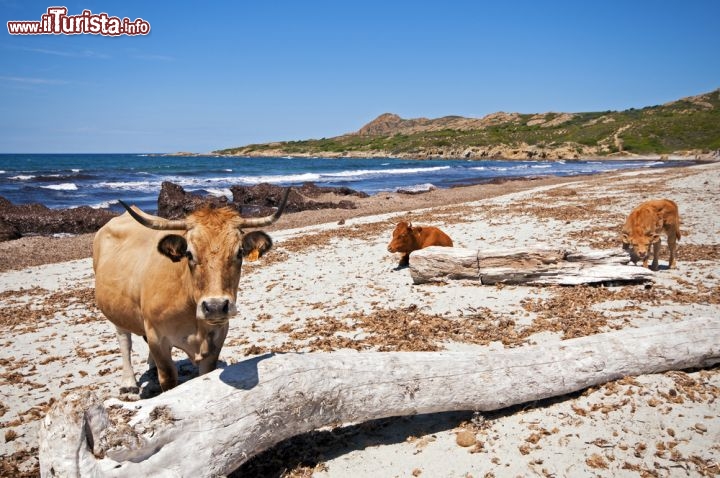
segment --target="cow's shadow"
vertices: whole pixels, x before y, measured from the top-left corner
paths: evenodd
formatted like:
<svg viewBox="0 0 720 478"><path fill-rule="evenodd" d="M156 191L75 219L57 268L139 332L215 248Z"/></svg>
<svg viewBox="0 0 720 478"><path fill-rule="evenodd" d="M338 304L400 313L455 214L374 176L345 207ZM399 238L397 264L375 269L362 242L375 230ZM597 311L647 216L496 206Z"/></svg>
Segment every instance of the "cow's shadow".
<svg viewBox="0 0 720 478"><path fill-rule="evenodd" d="M216 369L220 369L220 380L236 388L246 390L251 389L257 385L259 381L258 370L258 363L262 360L270 358L276 354L266 354L256 357L250 358L234 364L230 365L219 359ZM147 399L159 395L162 391L160 387L156 367L146 369L138 379L138 384L140 388L139 399ZM178 371L178 386L179 386L199 376L199 371L197 366L188 359L174 361Z"/></svg>
<svg viewBox="0 0 720 478"><path fill-rule="evenodd" d="M637 267L644 268L651 271L652 272L667 271L671 270L669 266L669 264L660 264L656 269L652 269L650 266L646 267L642 266L642 263L634 263L630 262L629 264L631 264Z"/></svg>
<svg viewBox="0 0 720 478"><path fill-rule="evenodd" d="M261 361L269 359L278 354L275 353L268 353L261 355L246 359L231 365L223 367L219 377L221 381L238 389L245 390L249 390L258 385L259 381L258 365Z"/></svg>
<svg viewBox="0 0 720 478"><path fill-rule="evenodd" d="M147 368L138 378L138 384L140 388L139 399L145 399L155 397L162 392L159 383L157 371L155 367ZM178 371L178 386L183 384L194 378L198 378L199 372L198 367L188 359L173 361ZM227 367L226 361L218 361L217 368L220 369Z"/></svg>

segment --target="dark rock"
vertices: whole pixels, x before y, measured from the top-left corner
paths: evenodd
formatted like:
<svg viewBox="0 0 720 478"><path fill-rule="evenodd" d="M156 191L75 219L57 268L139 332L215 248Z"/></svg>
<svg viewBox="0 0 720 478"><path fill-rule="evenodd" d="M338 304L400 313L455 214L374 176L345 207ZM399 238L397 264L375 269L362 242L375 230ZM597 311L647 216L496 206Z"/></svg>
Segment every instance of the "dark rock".
<svg viewBox="0 0 720 478"><path fill-rule="evenodd" d="M312 182L306 182L296 189L303 195L309 197L317 197L320 195L329 193L341 196L346 196L350 195L362 198L367 198L369 195L363 192L354 190L347 187L321 187Z"/></svg>
<svg viewBox="0 0 720 478"><path fill-rule="evenodd" d="M205 196L186 192L181 186L166 181L162 183L161 190L158 197L158 216L170 219L181 219L191 212L202 207L223 207L228 205L228 201L227 197Z"/></svg>
<svg viewBox="0 0 720 478"><path fill-rule="evenodd" d="M233 203L237 206L243 209L243 214L246 209L252 213L252 208L247 208L244 206L253 206L257 215L267 215L269 209L277 207L282 199L285 188L267 183L261 183L253 186L232 186L230 189L233 195ZM296 189L293 189L289 195L285 210L287 212L296 212L301 210L304 199Z"/></svg>
<svg viewBox="0 0 720 478"><path fill-rule="evenodd" d="M346 200L342 200L337 203L335 207L339 209L356 209L356 204L351 201Z"/></svg>
<svg viewBox="0 0 720 478"><path fill-rule="evenodd" d="M0 220L4 233L0 233L0 240L7 240L26 234L49 235L61 233L78 234L94 232L117 214L105 209L94 209L88 206L66 209L51 209L41 204L14 205L6 199L0 197Z"/></svg>
<svg viewBox="0 0 720 478"><path fill-rule="evenodd" d="M4 221L4 220L0 219L0 242L2 242L17 239L21 237L20 233L15 226Z"/></svg>
<svg viewBox="0 0 720 478"><path fill-rule="evenodd" d="M233 194L233 202L241 211L244 216L262 216L271 214L279 204L286 188L266 183L261 183L253 186L232 186L230 189ZM365 193L354 191L348 188L320 188L311 183L305 183L299 187L293 187L289 196L285 211L290 213L308 210L333 209L356 209L355 203L345 199L338 202L320 202L307 199L307 197L316 197L322 194L332 193L342 195L354 195L360 197L368 197Z"/></svg>
<svg viewBox="0 0 720 478"><path fill-rule="evenodd" d="M230 190L234 196L231 203L224 197L203 196L186 192L181 186L168 182L163 182L158 199L158 215L170 219L178 219L203 206L215 207L230 206L236 207L244 217L253 217L264 216L272 214L280 204L286 188L268 183L262 183L252 186L232 186ZM367 194L347 188L318 187L312 183L305 183L299 187L293 187L289 196L285 211L286 213L333 208L346 209L353 209L357 206L351 201L343 199L338 202L324 202L314 201L307 198L330 193L345 196L367 197Z"/></svg>
<svg viewBox="0 0 720 478"><path fill-rule="evenodd" d="M0 241L15 239L27 234L48 235L63 233L77 234L95 232L117 214L107 209L94 209L88 206L68 209L51 209L41 204L14 205L8 200L0 196ZM214 207L233 206L238 208L243 216L262 216L271 214L275 211L283 196L285 188L265 183L249 187L243 186L233 186L231 190L233 194L233 203L225 197L206 196L186 192L181 186L168 182L163 182L158 198L158 215L170 219L178 219L201 207ZM294 212L332 208L343 209L356 209L354 202L344 199L337 202L324 202L314 201L308 198L328 194L343 196L367 197L367 194L347 188L319 187L312 183L305 183L299 187L293 187L286 208L286 212Z"/></svg>

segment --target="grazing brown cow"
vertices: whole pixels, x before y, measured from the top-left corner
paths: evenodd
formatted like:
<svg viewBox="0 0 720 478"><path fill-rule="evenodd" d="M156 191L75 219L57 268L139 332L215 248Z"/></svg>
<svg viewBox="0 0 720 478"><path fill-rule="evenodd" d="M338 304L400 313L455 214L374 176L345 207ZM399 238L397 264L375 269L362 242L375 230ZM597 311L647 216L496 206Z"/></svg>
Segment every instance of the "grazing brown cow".
<svg viewBox="0 0 720 478"><path fill-rule="evenodd" d="M161 389L165 391L177 385L177 370L172 360L171 349L176 347L185 351L192 362L198 365L200 375L214 370L229 327L229 319L236 314L236 301L243 257L249 254L260 255L271 247L272 241L265 232L255 231L243 236L242 227L261 227L276 221L283 212L289 192L289 187L278 209L273 215L261 218L243 218L232 208L204 209L193 212L183 220L169 220L146 214L123 203L128 212L111 220L97 232L93 244L93 261L96 283L95 288L98 307L115 326L123 362L122 392L138 393L138 387L131 362L132 334L145 336L150 350L149 364L156 364Z"/></svg>
<svg viewBox="0 0 720 478"><path fill-rule="evenodd" d="M439 246L452 247L453 243L450 237L442 231L436 227L430 226L414 226L410 223L404 221L397 224L394 230L392 239L387 248L390 253L404 253L397 267L401 268L409 265L409 257L411 252L431 246Z"/></svg>
<svg viewBox="0 0 720 478"><path fill-rule="evenodd" d="M676 256L677 240L681 239L680 226L680 217L676 203L667 199L646 201L637 207L629 214L622 231L622 247L630 253L631 260L635 263L642 258L644 267L648 267L649 250L652 245L653 251L653 260L650 268L655 271L658 267L658 262L661 239L660 235L661 231L667 236L668 246L670 252L669 263L669 268L676 268Z"/></svg>

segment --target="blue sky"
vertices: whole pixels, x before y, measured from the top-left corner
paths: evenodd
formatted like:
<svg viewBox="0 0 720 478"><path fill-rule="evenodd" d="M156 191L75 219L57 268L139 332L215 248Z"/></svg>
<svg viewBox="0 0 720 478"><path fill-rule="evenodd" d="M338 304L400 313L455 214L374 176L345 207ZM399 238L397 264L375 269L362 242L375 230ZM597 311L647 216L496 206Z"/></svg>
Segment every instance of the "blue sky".
<svg viewBox="0 0 720 478"><path fill-rule="evenodd" d="M0 153L35 152L202 152L259 142L329 137L356 130L381 113L392 112L406 118L457 115L480 117L496 111L522 112L618 110L658 104L720 88L720 0L661 1L452 1L253 1L173 2L89 0L45 3L32 0L0 0L3 33L0 39ZM50 35L22 36L7 33L6 21L37 20L53 5L67 6L69 15L78 15L85 9L122 18L142 18L152 25L148 36Z"/></svg>

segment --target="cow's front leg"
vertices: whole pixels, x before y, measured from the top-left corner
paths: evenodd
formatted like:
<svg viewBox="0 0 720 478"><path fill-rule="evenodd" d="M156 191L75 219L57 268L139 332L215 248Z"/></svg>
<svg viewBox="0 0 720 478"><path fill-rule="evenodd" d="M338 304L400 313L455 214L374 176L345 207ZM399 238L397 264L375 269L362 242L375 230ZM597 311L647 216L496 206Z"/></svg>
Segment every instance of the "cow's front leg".
<svg viewBox="0 0 720 478"><path fill-rule="evenodd" d="M131 360L132 342L131 332L116 326L116 333L121 354L122 360L122 375L120 391L121 395L126 393L135 394L139 394L139 388L135 376Z"/></svg>
<svg viewBox="0 0 720 478"><path fill-rule="evenodd" d="M149 371L150 370L151 370L157 367L156 366L152 353L148 352L147 363Z"/></svg>
<svg viewBox="0 0 720 478"><path fill-rule="evenodd" d="M162 391L166 391L175 387L178 382L178 374L177 369L172 359L172 345L161 340L156 340L148 334L148 343L151 355L157 369L159 383Z"/></svg>
<svg viewBox="0 0 720 478"><path fill-rule="evenodd" d="M199 376L212 371L217 367L217 363L223 345L229 329L229 324L216 329L207 332L206 339L201 346L200 351L202 359L198 361Z"/></svg>
<svg viewBox="0 0 720 478"><path fill-rule="evenodd" d="M152 356L152 353L148 352L147 361L148 369L151 370L155 368L156 368L156 366L154 360ZM143 338L147 345L148 342L147 337L143 335Z"/></svg>
<svg viewBox="0 0 720 478"><path fill-rule="evenodd" d="M652 263L650 267L651 270L657 270L658 268L659 260L660 248L661 244L659 240L652 244L653 250L653 259Z"/></svg>

